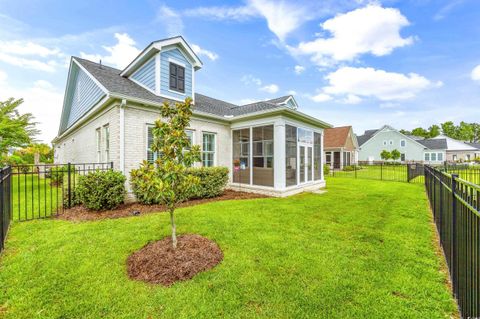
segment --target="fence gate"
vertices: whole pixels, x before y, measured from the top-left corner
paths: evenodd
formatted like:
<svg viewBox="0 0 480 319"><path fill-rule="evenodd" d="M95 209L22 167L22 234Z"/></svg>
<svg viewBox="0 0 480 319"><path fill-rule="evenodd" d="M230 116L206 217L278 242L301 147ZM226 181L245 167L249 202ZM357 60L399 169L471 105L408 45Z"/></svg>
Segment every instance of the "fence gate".
<svg viewBox="0 0 480 319"><path fill-rule="evenodd" d="M3 249L5 240L8 231L11 217L12 207L11 177L11 167L5 168L0 168L0 253Z"/></svg>
<svg viewBox="0 0 480 319"><path fill-rule="evenodd" d="M408 182L419 176L423 176L425 171L424 164L418 163L408 163L407 166L407 178Z"/></svg>

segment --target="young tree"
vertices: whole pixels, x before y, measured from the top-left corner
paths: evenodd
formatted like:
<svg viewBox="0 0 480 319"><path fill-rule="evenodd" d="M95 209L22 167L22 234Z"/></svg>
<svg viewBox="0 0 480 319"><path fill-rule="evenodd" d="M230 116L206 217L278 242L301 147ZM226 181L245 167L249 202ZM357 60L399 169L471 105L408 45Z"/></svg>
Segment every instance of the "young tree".
<svg viewBox="0 0 480 319"><path fill-rule="evenodd" d="M434 124L435 125L431 125L428 129L428 137L431 138L437 137L437 136L441 134L440 128L439 126Z"/></svg>
<svg viewBox="0 0 480 319"><path fill-rule="evenodd" d="M386 161L392 158L392 154L388 151L387 150L383 150L380 155L383 161L384 160Z"/></svg>
<svg viewBox="0 0 480 319"><path fill-rule="evenodd" d="M443 135L453 138L456 138L457 136L457 128L453 122L452 121L448 121L441 124L441 126Z"/></svg>
<svg viewBox="0 0 480 319"><path fill-rule="evenodd" d="M151 147L153 152L158 152L159 156L155 164L155 177L154 186L157 192L159 202L167 206L170 216L172 231L172 239L173 249L177 247L176 228L174 214L177 205L182 202L188 199L190 194L194 191L199 182L199 179L187 173L187 168L191 167L194 162L200 161L200 152L199 145L191 145L185 131L189 124L192 113L191 104L191 99L187 98L184 103L176 103L172 105L166 102L161 106L160 112L162 118L156 121L152 131L153 135L153 143Z"/></svg>
<svg viewBox="0 0 480 319"><path fill-rule="evenodd" d="M429 132L423 128L420 127L413 129L411 133L413 134L412 135L426 138L427 137L429 136Z"/></svg>
<svg viewBox="0 0 480 319"><path fill-rule="evenodd" d="M392 160L393 159L395 161L401 158L401 153L397 149L393 149L395 150L392 150L390 154Z"/></svg>
<svg viewBox="0 0 480 319"><path fill-rule="evenodd" d="M24 147L30 143L32 139L39 132L35 128L35 122L33 122L33 117L31 113L20 114L18 107L23 103L23 99L16 100L11 98L3 102L0 100L0 156L8 151L9 148L14 147Z"/></svg>

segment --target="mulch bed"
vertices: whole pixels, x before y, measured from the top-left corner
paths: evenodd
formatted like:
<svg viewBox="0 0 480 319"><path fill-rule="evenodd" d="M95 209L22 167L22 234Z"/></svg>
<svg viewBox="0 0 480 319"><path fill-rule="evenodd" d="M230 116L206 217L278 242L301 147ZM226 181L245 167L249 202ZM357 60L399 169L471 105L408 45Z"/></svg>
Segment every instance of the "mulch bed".
<svg viewBox="0 0 480 319"><path fill-rule="evenodd" d="M173 250L172 241L170 236L158 241L147 244L141 249L129 256L127 260L127 271L130 278L144 282L169 286L178 281L182 281L190 279L198 273L212 268L221 262L223 258L223 254L221 250L215 242L199 235L191 234L182 235L177 238L177 248Z"/></svg>
<svg viewBox="0 0 480 319"><path fill-rule="evenodd" d="M82 206L77 206L69 209L65 209L64 212L56 217L60 219L72 221L89 221L105 219L111 219L157 212L165 212L167 208L163 205L146 205L138 203L121 204L117 209L106 211L91 211ZM266 195L229 190L225 190L222 195L212 198L190 200L179 205L178 207L183 207L192 206L204 203L218 201L263 198L268 197Z"/></svg>

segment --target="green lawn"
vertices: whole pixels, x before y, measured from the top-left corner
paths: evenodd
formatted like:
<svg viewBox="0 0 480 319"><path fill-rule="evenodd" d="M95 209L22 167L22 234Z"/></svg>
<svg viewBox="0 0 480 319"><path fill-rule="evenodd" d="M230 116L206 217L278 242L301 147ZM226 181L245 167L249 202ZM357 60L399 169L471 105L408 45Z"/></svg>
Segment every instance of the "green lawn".
<svg viewBox="0 0 480 319"><path fill-rule="evenodd" d="M28 174L16 175L12 175L12 203L13 209L12 216L14 220L27 220L29 219L49 216L58 212L62 209L62 195L63 191L62 186L51 186L51 180L48 178L42 178L39 174L29 173Z"/></svg>
<svg viewBox="0 0 480 319"><path fill-rule="evenodd" d="M4 254L0 260L0 314L8 318L252 318L446 318L455 314L455 305L446 286L446 274L441 271L443 262L436 254L430 214L422 185L337 178L328 180L328 192L322 195L307 193L287 198L216 202L180 209L177 215L179 233L198 233L216 241L226 256L220 265L185 282L178 283L169 288L131 281L126 276L126 257L150 241L169 235L167 214L153 214L137 217L92 222L74 223L58 220L40 220L13 224Z"/></svg>
<svg viewBox="0 0 480 319"><path fill-rule="evenodd" d="M333 170L330 173L331 176L336 177L344 177L364 179L369 179L391 181L407 182L408 175L407 170L407 165L366 165L362 166L355 171ZM424 176L417 176L410 182L420 183L424 183Z"/></svg>

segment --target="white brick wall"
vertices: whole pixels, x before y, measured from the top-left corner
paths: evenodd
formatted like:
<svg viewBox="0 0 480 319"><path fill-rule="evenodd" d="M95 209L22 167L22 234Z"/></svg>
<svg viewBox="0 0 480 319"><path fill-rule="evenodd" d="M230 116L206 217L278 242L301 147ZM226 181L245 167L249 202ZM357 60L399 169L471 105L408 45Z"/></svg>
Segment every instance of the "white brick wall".
<svg viewBox="0 0 480 319"><path fill-rule="evenodd" d="M96 135L95 132L97 128L101 128L103 142L103 127L108 124L110 132L110 161L114 161L114 167L118 170L119 156L119 110L118 106L112 106L72 132L58 141L55 145L55 163L97 163ZM104 150L104 146L102 144L102 162L106 161Z"/></svg>
<svg viewBox="0 0 480 319"><path fill-rule="evenodd" d="M160 117L159 112L152 109L143 109L127 106L125 109L125 172L127 176L131 170L138 167L141 161L146 160L147 140L147 125L152 124ZM231 164L231 131L229 125L220 123L213 121L196 118L192 118L189 128L194 131L194 144L202 145L202 132L207 132L216 133L216 165L230 168Z"/></svg>

